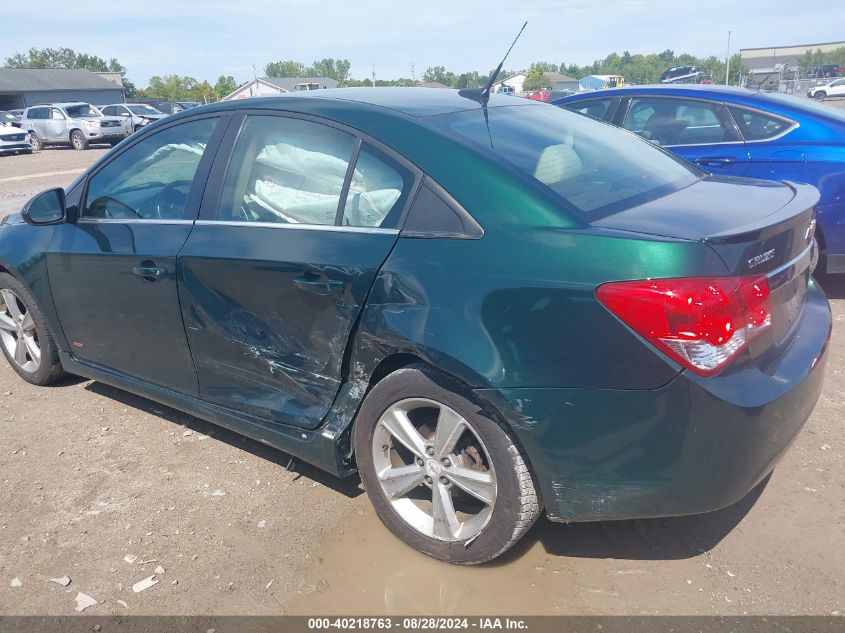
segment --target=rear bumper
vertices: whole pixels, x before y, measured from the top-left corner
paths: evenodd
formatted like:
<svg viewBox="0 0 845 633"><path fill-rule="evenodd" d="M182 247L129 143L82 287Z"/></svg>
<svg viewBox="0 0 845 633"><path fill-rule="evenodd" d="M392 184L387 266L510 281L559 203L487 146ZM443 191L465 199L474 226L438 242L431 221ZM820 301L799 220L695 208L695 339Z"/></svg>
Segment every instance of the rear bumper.
<svg viewBox="0 0 845 633"><path fill-rule="evenodd" d="M830 308L822 291L813 282L799 322L797 334L778 359L762 369L752 364L706 380L684 372L663 387L655 390L518 389L510 390L479 390L479 394L498 406L512 427L526 451L536 475L549 518L562 521L582 521L675 516L713 511L740 500L775 467L810 415L821 392L831 325Z"/></svg>

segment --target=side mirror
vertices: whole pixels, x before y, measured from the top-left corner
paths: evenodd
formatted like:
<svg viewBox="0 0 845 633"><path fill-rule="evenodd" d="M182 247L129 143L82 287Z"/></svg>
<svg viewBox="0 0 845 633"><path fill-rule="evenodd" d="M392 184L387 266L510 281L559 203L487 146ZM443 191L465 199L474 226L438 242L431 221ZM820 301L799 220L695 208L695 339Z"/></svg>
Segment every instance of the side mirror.
<svg viewBox="0 0 845 633"><path fill-rule="evenodd" d="M65 191L61 188L56 188L41 192L32 198L24 207L21 212L21 216L27 224L34 225L47 225L63 223L66 219L67 215L67 211L65 197Z"/></svg>

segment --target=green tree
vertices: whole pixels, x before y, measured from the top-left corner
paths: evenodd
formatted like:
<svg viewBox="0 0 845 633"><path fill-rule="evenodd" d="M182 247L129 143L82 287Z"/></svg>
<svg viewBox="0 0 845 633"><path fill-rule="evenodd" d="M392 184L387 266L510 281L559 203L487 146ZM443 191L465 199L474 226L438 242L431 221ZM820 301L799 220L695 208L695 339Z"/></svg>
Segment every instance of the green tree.
<svg viewBox="0 0 845 633"><path fill-rule="evenodd" d="M214 91L218 101L219 100L233 92L240 86L236 81L233 76L228 76L220 75L214 87Z"/></svg>
<svg viewBox="0 0 845 633"><path fill-rule="evenodd" d="M149 86L145 89L138 91L140 95L145 98L157 98L170 101L179 100L192 100L196 98L199 84L195 78L187 76L173 75L156 76L150 77Z"/></svg>
<svg viewBox="0 0 845 633"><path fill-rule="evenodd" d="M9 68L64 69L82 69L94 72L115 72L120 74L123 82L125 92L127 97L132 97L136 91L135 85L126 78L126 68L118 62L117 58L104 59L98 56L85 53L78 53L72 49L64 47L60 48L46 48L40 49L32 47L25 53L16 53L6 59L4 65Z"/></svg>
<svg viewBox="0 0 845 633"><path fill-rule="evenodd" d="M266 77L302 77L307 75L307 69L304 63L293 60L272 62L265 65L264 72Z"/></svg>
<svg viewBox="0 0 845 633"><path fill-rule="evenodd" d="M348 59L343 59L324 58L324 59L315 61L312 66L306 69L307 76L326 77L336 80L340 86L344 86L349 77L350 63Z"/></svg>
<svg viewBox="0 0 845 633"><path fill-rule="evenodd" d="M539 67L534 66L529 69L523 84L523 90L536 90L548 87L548 81Z"/></svg>

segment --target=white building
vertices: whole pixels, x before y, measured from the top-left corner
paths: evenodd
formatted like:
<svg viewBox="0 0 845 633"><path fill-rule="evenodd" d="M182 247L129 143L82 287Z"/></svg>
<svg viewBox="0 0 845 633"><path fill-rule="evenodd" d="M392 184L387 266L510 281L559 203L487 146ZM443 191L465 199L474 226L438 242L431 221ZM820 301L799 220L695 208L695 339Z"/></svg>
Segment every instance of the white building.
<svg viewBox="0 0 845 633"><path fill-rule="evenodd" d="M548 87L553 90L562 90L569 89L578 91L578 80L555 72L543 72ZM497 92L500 86L505 85L513 88L514 92L519 93L524 92L523 87L527 74L526 72L520 72L505 79L494 83L492 87L492 92Z"/></svg>
<svg viewBox="0 0 845 633"><path fill-rule="evenodd" d="M254 97L273 96L284 93L305 90L337 88L339 84L335 80L324 77L301 77L279 78L265 77L256 79L243 85L222 99L224 101Z"/></svg>

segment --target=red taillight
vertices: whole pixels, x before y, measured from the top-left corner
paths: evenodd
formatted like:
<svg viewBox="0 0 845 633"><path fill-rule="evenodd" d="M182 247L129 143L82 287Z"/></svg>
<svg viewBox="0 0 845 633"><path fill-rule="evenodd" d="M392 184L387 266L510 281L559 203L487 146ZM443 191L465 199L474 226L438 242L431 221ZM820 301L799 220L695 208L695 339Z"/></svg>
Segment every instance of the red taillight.
<svg viewBox="0 0 845 633"><path fill-rule="evenodd" d="M771 315L769 289L766 277L704 277L696 278L662 279L605 283L597 289L597 297L604 306L653 345L691 371L700 375L711 376L721 370L747 346L747 342L771 326Z"/></svg>

